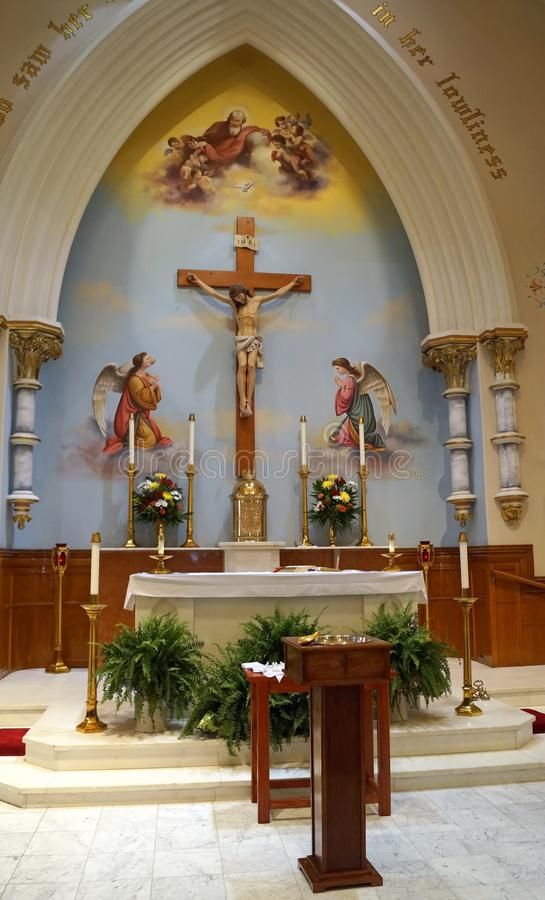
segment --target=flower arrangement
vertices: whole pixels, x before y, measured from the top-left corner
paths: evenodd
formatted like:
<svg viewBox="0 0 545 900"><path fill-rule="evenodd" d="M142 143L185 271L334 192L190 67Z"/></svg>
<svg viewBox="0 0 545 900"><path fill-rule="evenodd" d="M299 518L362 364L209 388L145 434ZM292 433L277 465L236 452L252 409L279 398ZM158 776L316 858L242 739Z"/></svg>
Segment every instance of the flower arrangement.
<svg viewBox="0 0 545 900"><path fill-rule="evenodd" d="M312 486L312 498L314 502L309 515L310 519L322 525L330 525L339 531L351 527L359 511L357 503L357 491L355 482L346 480L338 474L329 474L326 479L317 479Z"/></svg>
<svg viewBox="0 0 545 900"><path fill-rule="evenodd" d="M142 483L137 486L133 496L135 515L139 520L157 523L162 522L169 525L179 524L188 516L182 510L182 491L165 473L157 473L152 476L147 476Z"/></svg>

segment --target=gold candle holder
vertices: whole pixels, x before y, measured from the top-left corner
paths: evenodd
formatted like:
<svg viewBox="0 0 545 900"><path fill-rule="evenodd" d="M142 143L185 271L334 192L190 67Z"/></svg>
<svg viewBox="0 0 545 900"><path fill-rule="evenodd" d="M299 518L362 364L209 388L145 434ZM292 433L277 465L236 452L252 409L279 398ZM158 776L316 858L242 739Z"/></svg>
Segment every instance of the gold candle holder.
<svg viewBox="0 0 545 900"><path fill-rule="evenodd" d="M302 465L299 473L301 481L301 498L302 520L302 533L300 546L309 547L313 546L309 537L308 499L308 484L309 470L307 465Z"/></svg>
<svg viewBox="0 0 545 900"><path fill-rule="evenodd" d="M362 464L360 467L360 486L361 508L360 512L361 522L361 538L357 545L361 547L369 547L373 546L373 542L370 541L368 537L367 510L366 484L367 478L366 464Z"/></svg>
<svg viewBox="0 0 545 900"><path fill-rule="evenodd" d="M188 490L187 521L186 541L181 546L184 548L198 548L198 543L194 540L193 533L193 517L194 513L193 506L193 482L196 472L194 464L188 464L187 468Z"/></svg>
<svg viewBox="0 0 545 900"><path fill-rule="evenodd" d="M102 610L106 607L106 603L100 605L98 595L90 595L90 603L81 605L89 617L89 639L88 672L86 707L86 714L83 720L76 727L76 731L84 733L98 733L104 731L108 726L98 718L97 707L97 635L98 619Z"/></svg>
<svg viewBox="0 0 545 900"><path fill-rule="evenodd" d="M55 576L55 632L54 659L45 669L45 673L58 674L70 672L71 668L63 662L62 654L62 618L63 578L68 565L70 553L68 545L64 543L57 543L51 554L51 561Z"/></svg>
<svg viewBox="0 0 545 900"><path fill-rule="evenodd" d="M381 556L389 561L382 571L400 571L400 568L395 561L403 555L395 552L395 533L388 533L388 546L389 548L387 553L382 553ZM393 545L394 549L392 551L389 547Z"/></svg>
<svg viewBox="0 0 545 900"><path fill-rule="evenodd" d="M429 632L429 571L434 559L434 547L431 541L420 541L417 550L417 560L423 572L423 574L427 599L426 608L426 627Z"/></svg>
<svg viewBox="0 0 545 900"><path fill-rule="evenodd" d="M483 710L474 703L474 688L472 682L472 671L471 648L470 629L469 614L477 598L467 596L467 591L463 589L461 598L456 598L462 609L463 615L464 643L463 680L463 700L455 709L456 714L460 716L472 717L482 715Z"/></svg>
<svg viewBox="0 0 545 900"><path fill-rule="evenodd" d="M157 540L158 544L157 553L149 557L158 563L152 573L160 575L163 574L170 574L170 570L166 568L165 561L173 558L172 555L165 555L165 523L162 521L158 521L157 526Z"/></svg>
<svg viewBox="0 0 545 900"><path fill-rule="evenodd" d="M136 470L136 465L133 463L129 463L127 471L128 479L128 517L127 540L123 547L128 548L135 548L138 546L135 540L134 507L134 485Z"/></svg>

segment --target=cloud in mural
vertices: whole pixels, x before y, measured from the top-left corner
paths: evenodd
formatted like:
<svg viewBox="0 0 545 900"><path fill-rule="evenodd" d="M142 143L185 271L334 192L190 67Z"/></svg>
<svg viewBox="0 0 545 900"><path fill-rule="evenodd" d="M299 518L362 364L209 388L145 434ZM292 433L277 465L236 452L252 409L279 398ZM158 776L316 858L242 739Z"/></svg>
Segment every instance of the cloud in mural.
<svg viewBox="0 0 545 900"><path fill-rule="evenodd" d="M104 440L93 417L89 416L82 420L79 425L72 429L67 443L62 445L58 463L59 475L66 476L94 475L105 481L125 477L128 458L127 451L116 456L103 454ZM146 474L157 470L163 466L168 466L170 471L175 469L180 455L180 447L184 447L187 443L186 427L184 422L162 418L156 418L160 428L173 437L173 446L155 448L147 452L137 447L137 467L140 474Z"/></svg>
<svg viewBox="0 0 545 900"><path fill-rule="evenodd" d="M166 331L195 329L224 330L228 327L230 323L229 316L219 310L217 314L206 308L204 303L198 312L184 312L162 317L158 319L154 319L150 326L153 330Z"/></svg>
<svg viewBox="0 0 545 900"><path fill-rule="evenodd" d="M102 306L107 307L109 311L122 312L128 311L130 307L136 305L127 296L119 290L109 281L96 281L84 280L79 283L76 297L78 301L97 306Z"/></svg>
<svg viewBox="0 0 545 900"><path fill-rule="evenodd" d="M386 302L381 309L365 318L365 327L386 327L394 325L398 328L407 322L414 308L414 302L411 297L406 294L403 294L395 298Z"/></svg>

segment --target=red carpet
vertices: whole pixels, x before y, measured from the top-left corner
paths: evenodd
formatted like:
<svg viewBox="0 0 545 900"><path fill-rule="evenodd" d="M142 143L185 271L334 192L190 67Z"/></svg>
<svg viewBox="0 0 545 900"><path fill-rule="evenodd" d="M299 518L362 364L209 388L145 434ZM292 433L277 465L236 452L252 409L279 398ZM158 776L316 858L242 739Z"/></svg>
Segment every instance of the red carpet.
<svg viewBox="0 0 545 900"><path fill-rule="evenodd" d="M545 713L537 711L533 709L527 708L523 708L523 711L535 716L535 721L533 724L533 734L545 734Z"/></svg>
<svg viewBox="0 0 545 900"><path fill-rule="evenodd" d="M25 746L22 740L29 728L0 728L0 756L25 756Z"/></svg>

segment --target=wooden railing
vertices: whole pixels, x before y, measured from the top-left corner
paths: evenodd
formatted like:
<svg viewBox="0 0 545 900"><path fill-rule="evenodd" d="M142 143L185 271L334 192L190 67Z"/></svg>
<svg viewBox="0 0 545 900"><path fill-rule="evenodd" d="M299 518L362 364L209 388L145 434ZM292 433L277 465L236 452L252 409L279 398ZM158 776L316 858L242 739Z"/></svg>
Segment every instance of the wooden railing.
<svg viewBox="0 0 545 900"><path fill-rule="evenodd" d="M511 573L505 572L498 570L493 570L491 574L493 579L499 579L516 583L529 586L541 591L545 591L545 582L539 581L535 579L528 578Z"/></svg>

